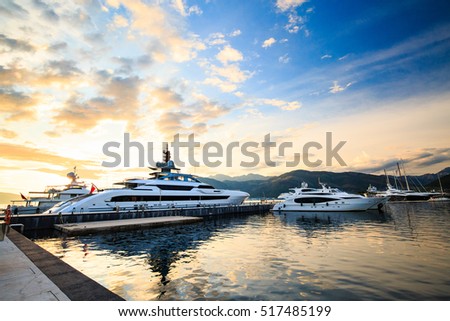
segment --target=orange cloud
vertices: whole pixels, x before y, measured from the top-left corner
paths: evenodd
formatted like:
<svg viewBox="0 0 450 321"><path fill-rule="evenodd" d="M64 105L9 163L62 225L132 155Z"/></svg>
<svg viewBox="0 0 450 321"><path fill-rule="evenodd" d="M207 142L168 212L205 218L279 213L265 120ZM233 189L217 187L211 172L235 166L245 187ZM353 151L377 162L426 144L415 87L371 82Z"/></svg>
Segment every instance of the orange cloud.
<svg viewBox="0 0 450 321"><path fill-rule="evenodd" d="M91 161L79 160L75 160L54 154L50 152L40 149L34 148L29 146L12 144L6 143L0 143L0 149L2 152L0 156L1 158L18 161L33 161L45 163L50 164L55 164L69 168L73 167L75 161L77 164L81 164L85 166L91 166L97 164Z"/></svg>
<svg viewBox="0 0 450 321"><path fill-rule="evenodd" d="M0 88L0 112L6 115L6 120L10 121L14 121L33 118L35 117L35 111L31 108L38 103L38 99L25 95L24 93L20 92L10 89L4 89Z"/></svg>
<svg viewBox="0 0 450 321"><path fill-rule="evenodd" d="M105 119L114 120L123 120L127 121L130 128L132 130L135 122L139 117L138 113L139 103L138 96L139 96L141 80L137 77L114 77L106 73L99 72L98 75L98 82L101 86L100 91L101 96L88 99L84 99L81 95L73 95L65 104L63 109L59 111L53 119L54 122L65 125L73 132L80 132L95 127L100 121Z"/></svg>

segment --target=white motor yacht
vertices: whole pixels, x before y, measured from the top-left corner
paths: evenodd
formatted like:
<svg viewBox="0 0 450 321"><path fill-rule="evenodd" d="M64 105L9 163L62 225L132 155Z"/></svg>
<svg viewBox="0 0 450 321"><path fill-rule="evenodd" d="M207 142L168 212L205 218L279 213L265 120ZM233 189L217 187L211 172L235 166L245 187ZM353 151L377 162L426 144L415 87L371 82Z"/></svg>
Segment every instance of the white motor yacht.
<svg viewBox="0 0 450 321"><path fill-rule="evenodd" d="M155 171L150 174L151 178L132 178L115 184L123 186L122 188L106 189L96 193L81 196L59 204L48 210L46 213L66 214L136 210L143 210L163 208L183 208L203 206L210 206L237 205L241 204L249 197L248 193L242 191L217 189L210 185L202 182L192 175L179 173L179 169L175 167L173 161L170 160L170 152L166 149L163 153L165 162L157 163L157 168L151 168Z"/></svg>
<svg viewBox="0 0 450 321"><path fill-rule="evenodd" d="M41 213L49 209L58 203L80 196L85 195L90 193L90 191L85 183L78 180L79 178L76 172L76 166L73 172L69 172L67 176L71 181L68 185L47 186L43 192L29 192L29 198L21 194L22 200L12 200L11 210L13 214L36 214Z"/></svg>
<svg viewBox="0 0 450 321"><path fill-rule="evenodd" d="M349 194L338 189L329 187L322 183L319 189L313 188L309 188L307 183L303 182L300 188L292 188L290 193L283 195L285 200L277 204L273 207L272 211L277 212L291 211L296 212L304 212L308 211L321 212L345 212L373 210L381 210L387 201L388 197L367 197L356 194Z"/></svg>

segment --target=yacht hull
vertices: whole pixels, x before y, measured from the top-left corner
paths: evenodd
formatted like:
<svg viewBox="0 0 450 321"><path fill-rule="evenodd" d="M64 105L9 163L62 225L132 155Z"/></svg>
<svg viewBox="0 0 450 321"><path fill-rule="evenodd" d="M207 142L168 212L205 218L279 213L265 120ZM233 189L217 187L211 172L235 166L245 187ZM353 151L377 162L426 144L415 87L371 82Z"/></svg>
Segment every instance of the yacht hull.
<svg viewBox="0 0 450 321"><path fill-rule="evenodd" d="M358 199L353 199L319 203L312 203L304 204L291 201L286 201L282 203L276 204L273 209L274 212L357 212L371 210L381 210L384 206L388 198L360 198Z"/></svg>

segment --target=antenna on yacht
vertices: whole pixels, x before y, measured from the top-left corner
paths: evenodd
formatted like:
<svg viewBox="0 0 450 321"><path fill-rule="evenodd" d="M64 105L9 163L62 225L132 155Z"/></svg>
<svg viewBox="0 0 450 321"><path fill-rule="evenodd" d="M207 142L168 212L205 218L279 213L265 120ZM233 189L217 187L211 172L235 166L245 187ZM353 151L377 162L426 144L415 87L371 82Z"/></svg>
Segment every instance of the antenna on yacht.
<svg viewBox="0 0 450 321"><path fill-rule="evenodd" d="M163 152L162 150L163 156L163 162L168 163L170 161L171 155L168 147L168 143L164 143Z"/></svg>

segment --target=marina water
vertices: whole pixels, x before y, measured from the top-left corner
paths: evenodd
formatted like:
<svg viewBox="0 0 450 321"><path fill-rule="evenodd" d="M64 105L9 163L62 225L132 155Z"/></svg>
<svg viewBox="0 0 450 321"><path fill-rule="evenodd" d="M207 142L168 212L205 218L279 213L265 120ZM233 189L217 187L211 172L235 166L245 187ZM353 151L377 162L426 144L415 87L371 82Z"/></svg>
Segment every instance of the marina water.
<svg viewBox="0 0 450 321"><path fill-rule="evenodd" d="M450 300L450 236L450 203L415 202L389 203L384 216L376 212L354 213L343 213L329 221L306 219L294 214L280 215L269 213L258 215L215 218L200 223L144 230L77 237L41 237L33 240L39 245L127 300L376 300Z"/></svg>

